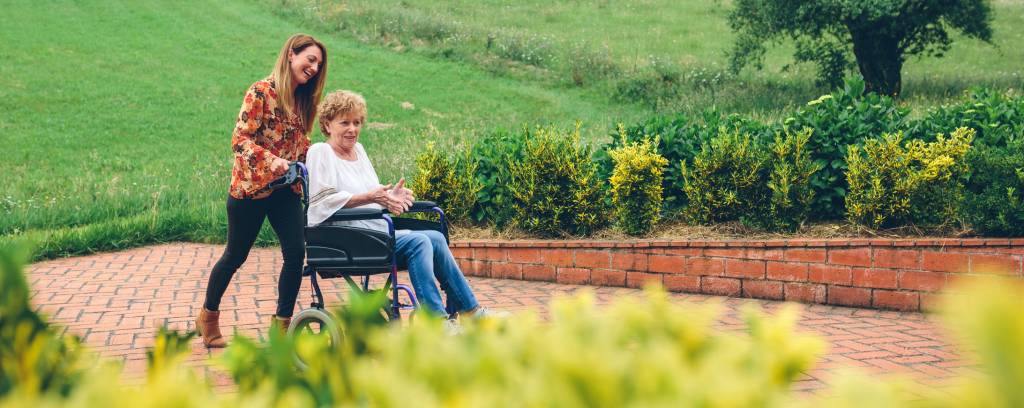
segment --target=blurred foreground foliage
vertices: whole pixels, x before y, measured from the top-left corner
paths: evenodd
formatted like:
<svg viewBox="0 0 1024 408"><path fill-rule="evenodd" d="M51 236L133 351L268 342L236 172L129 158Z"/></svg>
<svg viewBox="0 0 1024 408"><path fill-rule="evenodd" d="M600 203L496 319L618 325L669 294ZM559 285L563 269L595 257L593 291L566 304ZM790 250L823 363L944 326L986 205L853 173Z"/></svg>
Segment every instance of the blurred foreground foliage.
<svg viewBox="0 0 1024 408"><path fill-rule="evenodd" d="M591 292L554 300L548 322L528 313L506 319L466 322L464 333L450 337L438 322L421 316L404 325L386 324L378 310L382 295L354 296L337 313L347 338L335 348L312 337L287 338L274 333L267 344L237 337L220 361L235 380L239 392L219 393L184 363L192 336L161 329L149 357L147 380L138 385L124 385L117 364L80 364L90 360L75 338L61 335L31 308L21 264L26 252L0 248L0 300L0 405L16 407L97 406L119 407L210 406L404 406L414 401L417 406L687 406L720 407L828 405L833 406L988 406L1001 407L1024 406L1024 324L1022 288L1002 282L980 283L947 300L941 314L979 358L980 373L961 377L939 392L899 380L880 381L851 375L838 379L825 398L793 395L790 385L812 366L825 347L820 339L794 330L798 309L786 306L769 316L755 310L745 310L746 333L724 332L712 328L719 310L715 305L687 306L674 303L666 292L651 287L639 297L622 297L599 309ZM294 368L296 352L309 366L304 371Z"/></svg>

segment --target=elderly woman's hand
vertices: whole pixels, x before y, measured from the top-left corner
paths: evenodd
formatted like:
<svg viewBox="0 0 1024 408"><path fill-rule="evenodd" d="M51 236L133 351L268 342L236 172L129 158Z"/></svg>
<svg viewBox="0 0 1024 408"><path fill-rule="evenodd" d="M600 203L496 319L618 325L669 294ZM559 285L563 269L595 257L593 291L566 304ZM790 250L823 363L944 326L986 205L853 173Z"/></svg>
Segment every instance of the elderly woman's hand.
<svg viewBox="0 0 1024 408"><path fill-rule="evenodd" d="M406 210L412 206L414 199L413 195L412 190L404 187L405 183L405 179L403 177L389 192L392 197L397 200L401 202L404 206Z"/></svg>

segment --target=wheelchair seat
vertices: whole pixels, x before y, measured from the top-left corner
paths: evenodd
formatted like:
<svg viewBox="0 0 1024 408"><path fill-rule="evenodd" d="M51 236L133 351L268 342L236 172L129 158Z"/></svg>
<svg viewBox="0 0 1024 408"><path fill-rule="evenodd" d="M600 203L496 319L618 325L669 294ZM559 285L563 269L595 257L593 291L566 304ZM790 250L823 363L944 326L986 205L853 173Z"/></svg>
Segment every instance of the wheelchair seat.
<svg viewBox="0 0 1024 408"><path fill-rule="evenodd" d="M395 266L394 259L395 238L387 232L347 225L344 221L367 219L383 219L386 213L380 209L343 209L322 223L315 226L305 228L308 273L315 271L323 278L332 278L348 276L365 276L392 272ZM448 232L443 218L437 221L409 218L388 218L393 224L394 230L434 230L442 233L447 240ZM433 202L419 201L409 211L433 211L437 207Z"/></svg>
<svg viewBox="0 0 1024 408"><path fill-rule="evenodd" d="M369 229L342 225L326 224L306 228L307 264L324 278L332 278L348 275L363 276L390 272L392 263L394 240L388 233Z"/></svg>

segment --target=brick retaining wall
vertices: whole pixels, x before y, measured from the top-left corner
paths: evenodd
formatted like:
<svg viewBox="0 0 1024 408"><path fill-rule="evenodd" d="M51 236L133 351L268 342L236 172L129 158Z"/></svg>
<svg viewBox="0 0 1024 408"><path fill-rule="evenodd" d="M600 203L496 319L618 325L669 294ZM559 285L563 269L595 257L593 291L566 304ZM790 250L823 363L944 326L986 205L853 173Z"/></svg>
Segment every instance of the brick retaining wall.
<svg viewBox="0 0 1024 408"><path fill-rule="evenodd" d="M590 285L640 287L651 280L673 291L911 311L931 308L937 294L956 280L996 276L1022 279L1022 258L1024 254L1024 239L944 239L912 240L847 239L840 240L706 241L642 241L620 242L585 241L465 241L452 243L452 252L467 275Z"/></svg>

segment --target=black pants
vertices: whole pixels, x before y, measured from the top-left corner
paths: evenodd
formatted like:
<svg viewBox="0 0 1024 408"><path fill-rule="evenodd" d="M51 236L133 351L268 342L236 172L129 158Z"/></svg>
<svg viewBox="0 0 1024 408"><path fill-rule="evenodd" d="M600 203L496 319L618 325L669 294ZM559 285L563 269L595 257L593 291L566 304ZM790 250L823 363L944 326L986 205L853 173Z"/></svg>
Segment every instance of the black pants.
<svg viewBox="0 0 1024 408"><path fill-rule="evenodd" d="M283 264L278 282L278 295L277 316L284 317L292 316L301 281L301 275L305 254L303 228L304 224L303 210L300 197L289 189L285 188L276 191L266 198L253 200L249 199L239 200L229 196L227 203L228 225L227 246L222 256L213 268L209 280L204 305L208 310L217 311L221 300L235 272L245 261L257 237L265 217L269 220L280 242L283 257Z"/></svg>

